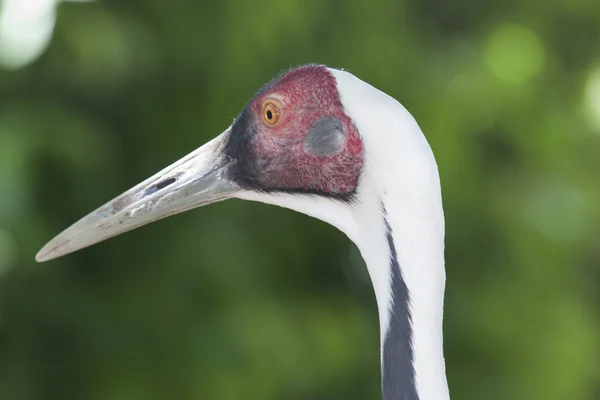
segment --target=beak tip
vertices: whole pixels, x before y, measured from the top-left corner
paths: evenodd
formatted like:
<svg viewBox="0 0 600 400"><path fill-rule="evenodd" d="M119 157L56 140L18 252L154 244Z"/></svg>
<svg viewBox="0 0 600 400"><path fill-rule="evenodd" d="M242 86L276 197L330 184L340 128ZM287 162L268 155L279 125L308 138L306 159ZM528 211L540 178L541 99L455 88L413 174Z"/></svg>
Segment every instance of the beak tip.
<svg viewBox="0 0 600 400"><path fill-rule="evenodd" d="M52 258L50 255L51 252L47 248L47 246L45 246L41 249L40 249L38 253L36 254L35 259L38 263L42 263L43 262L48 261Z"/></svg>
<svg viewBox="0 0 600 400"><path fill-rule="evenodd" d="M38 252L35 257L35 260L39 263L45 262L59 257L64 254L60 251L63 246L57 245L53 239L52 241L43 246Z"/></svg>

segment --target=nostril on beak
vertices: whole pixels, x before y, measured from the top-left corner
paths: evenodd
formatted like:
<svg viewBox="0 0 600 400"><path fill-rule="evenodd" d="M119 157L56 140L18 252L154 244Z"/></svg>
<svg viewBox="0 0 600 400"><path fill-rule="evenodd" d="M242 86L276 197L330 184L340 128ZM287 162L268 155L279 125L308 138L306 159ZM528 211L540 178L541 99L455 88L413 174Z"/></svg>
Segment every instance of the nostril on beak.
<svg viewBox="0 0 600 400"><path fill-rule="evenodd" d="M154 193L170 185L176 181L176 178L169 178L162 181L147 188L145 192L144 193L144 197L145 197Z"/></svg>

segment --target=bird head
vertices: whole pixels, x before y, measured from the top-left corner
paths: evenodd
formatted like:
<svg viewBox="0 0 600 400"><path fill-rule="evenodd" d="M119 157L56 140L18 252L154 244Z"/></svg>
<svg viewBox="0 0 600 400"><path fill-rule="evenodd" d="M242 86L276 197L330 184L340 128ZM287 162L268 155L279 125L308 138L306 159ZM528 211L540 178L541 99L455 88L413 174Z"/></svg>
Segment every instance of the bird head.
<svg viewBox="0 0 600 400"><path fill-rule="evenodd" d="M351 118L345 113L333 75L324 66L306 66L288 72L264 87L248 104L237 118L227 134L228 140L223 152L226 158L231 162L228 173L229 178L245 189L267 192L285 192L310 193L341 198L350 198L355 191L363 162L363 149L362 140Z"/></svg>

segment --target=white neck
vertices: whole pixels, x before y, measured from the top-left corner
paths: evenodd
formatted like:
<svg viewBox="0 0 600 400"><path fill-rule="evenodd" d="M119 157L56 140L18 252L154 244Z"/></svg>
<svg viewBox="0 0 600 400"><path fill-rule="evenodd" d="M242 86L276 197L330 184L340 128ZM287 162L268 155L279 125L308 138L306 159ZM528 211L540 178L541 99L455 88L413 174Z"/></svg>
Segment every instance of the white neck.
<svg viewBox="0 0 600 400"><path fill-rule="evenodd" d="M387 213L385 220L381 212L378 217L366 218L361 225L360 235L354 239L367 265L372 281L379 309L382 370L387 367L384 362L387 340L402 340L402 332L393 332L394 326L390 320L391 316L402 319L406 311L401 303L402 299L393 299L393 286L390 272L392 268L399 268L399 273L408 290L410 315L410 341L408 345L412 346L412 365L416 390L419 400L437 400L449 398L443 353L442 319L445 278L443 252L443 231L433 232L429 223L419 215L404 213L392 204L383 204ZM413 399L413 397L401 396L409 388L396 387L383 379L384 400ZM391 261L390 243L384 233L387 229L386 220L389 225L397 262L396 267ZM406 368L396 365L397 371L386 371L392 374L408 374ZM404 376L390 376L396 384L404 382Z"/></svg>
<svg viewBox="0 0 600 400"><path fill-rule="evenodd" d="M347 113L353 120L360 132L364 133L365 154L370 156L361 175L360 203L353 213L358 230L355 237L349 235L359 248L369 270L379 307L382 351L390 328L390 314L402 308L400 304L393 304L392 295L390 244L386 237L386 219L391 231L401 277L408 290L412 335L411 339L415 385L419 400L449 399L443 352L442 320L445 280L444 257L444 222L439 175L431 149L415 120L396 100L346 72L331 70L336 78L341 98ZM388 396L389 399L414 397ZM382 206L386 212L385 221ZM384 379L384 396L386 390Z"/></svg>
<svg viewBox="0 0 600 400"><path fill-rule="evenodd" d="M377 197L367 198L363 197L360 204L351 209L332 201L287 194L267 194L250 191L241 192L236 196L242 199L261 202L289 208L329 223L344 232L357 246L367 266L373 285L379 313L382 371L384 366L384 351L392 313L401 308L401 304L393 304L391 270L390 245L386 236L386 220L390 227L400 274L408 290L411 319L410 328L411 332L409 344L412 348L412 368L414 372L414 386L418 397L405 395L403 387L389 389L389 382L382 380L384 400L448 400L449 396L444 363L442 325L445 278L443 251L444 242L443 219L441 207L431 207L432 213L411 212L406 208L397 206L406 200L391 190L381 199ZM403 381L404 377L393 375L407 372L400 368L398 371L389 371L392 381ZM387 215L385 219L381 207L385 207ZM391 394L386 395L386 390L392 390ZM396 334L389 337L399 339Z"/></svg>

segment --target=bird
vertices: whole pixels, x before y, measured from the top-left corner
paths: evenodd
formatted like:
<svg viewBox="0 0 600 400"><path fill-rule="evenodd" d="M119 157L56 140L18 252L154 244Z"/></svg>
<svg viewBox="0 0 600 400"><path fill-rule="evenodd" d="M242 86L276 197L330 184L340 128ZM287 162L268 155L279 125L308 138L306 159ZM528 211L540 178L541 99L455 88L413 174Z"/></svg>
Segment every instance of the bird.
<svg viewBox="0 0 600 400"><path fill-rule="evenodd" d="M444 400L450 398L443 349L443 308L446 277L444 251L445 227L439 171L432 149L417 122L401 103L347 71L318 64L308 64L289 69L281 73L259 90L225 131L191 153L77 221L45 245L35 257L38 262L48 261L162 218L198 207L233 198L259 202L291 209L326 222L343 232L357 247L366 264L376 299L380 334L381 388L383 400Z"/></svg>

